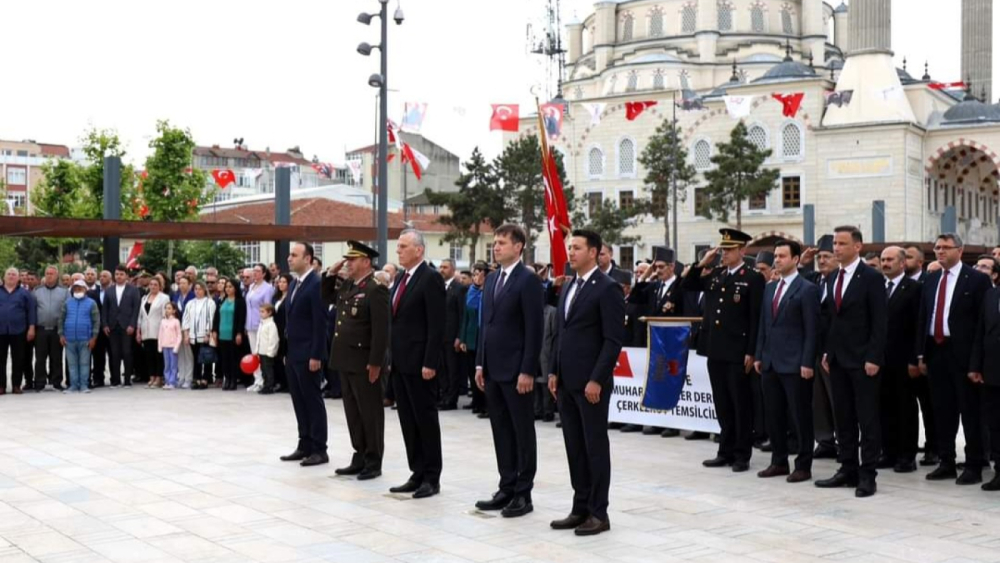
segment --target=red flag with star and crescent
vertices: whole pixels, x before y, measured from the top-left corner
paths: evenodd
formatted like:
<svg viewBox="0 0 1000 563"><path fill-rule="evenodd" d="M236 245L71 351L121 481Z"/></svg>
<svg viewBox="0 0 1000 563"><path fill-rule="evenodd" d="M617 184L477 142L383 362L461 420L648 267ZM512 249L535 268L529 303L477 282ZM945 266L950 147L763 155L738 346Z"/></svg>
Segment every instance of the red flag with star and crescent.
<svg viewBox="0 0 1000 563"><path fill-rule="evenodd" d="M791 94L773 93L771 97L783 105L783 116L791 118L795 118L804 98L804 93L800 92Z"/></svg>
<svg viewBox="0 0 1000 563"><path fill-rule="evenodd" d="M216 169L211 172L211 174L216 183L221 189L225 189L227 186L236 182L236 178L234 172L228 169Z"/></svg>
<svg viewBox="0 0 1000 563"><path fill-rule="evenodd" d="M545 186L545 199L547 218L546 226L550 239L550 260L557 275L561 275L568 260L566 238L571 228L565 197L555 158L548 144L543 114L541 107L536 100L538 107L539 132L538 136L541 147L542 169Z"/></svg>
<svg viewBox="0 0 1000 563"><path fill-rule="evenodd" d="M490 131L499 130L509 132L517 132L519 128L519 104L492 104L492 115L490 121Z"/></svg>

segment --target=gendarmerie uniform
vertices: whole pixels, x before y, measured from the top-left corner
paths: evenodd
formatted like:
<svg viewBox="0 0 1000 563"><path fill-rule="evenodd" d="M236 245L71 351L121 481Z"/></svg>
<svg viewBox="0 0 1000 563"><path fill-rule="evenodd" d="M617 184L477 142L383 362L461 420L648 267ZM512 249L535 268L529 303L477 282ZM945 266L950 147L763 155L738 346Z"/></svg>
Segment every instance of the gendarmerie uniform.
<svg viewBox="0 0 1000 563"><path fill-rule="evenodd" d="M750 382L744 362L746 356L753 356L755 352L760 311L764 285L764 277L744 263L731 270L725 266L716 267L708 276L702 276L702 267L694 265L682 282L682 289L704 292L704 313L699 351L705 351L716 412L721 431L717 458L703 462L708 467L720 467L732 464L734 472L748 470L753 440L753 401ZM742 248L752 239L745 233L732 229L720 229L722 235L721 248Z"/></svg>
<svg viewBox="0 0 1000 563"><path fill-rule="evenodd" d="M381 471L384 442L384 413L381 381L370 382L368 374L368 366L380 366L383 370L379 377L385 377L384 369L389 340L389 293L386 287L376 282L373 271L360 281L342 280L336 276L326 276L323 281L323 293L328 296L334 290L337 310L337 322L331 346L329 368L339 373L345 413L352 446L355 450L350 465L346 468L337 470L338 474L346 475L359 474L359 479L377 477ZM376 251L357 241L348 241L350 249L345 258L379 257Z"/></svg>

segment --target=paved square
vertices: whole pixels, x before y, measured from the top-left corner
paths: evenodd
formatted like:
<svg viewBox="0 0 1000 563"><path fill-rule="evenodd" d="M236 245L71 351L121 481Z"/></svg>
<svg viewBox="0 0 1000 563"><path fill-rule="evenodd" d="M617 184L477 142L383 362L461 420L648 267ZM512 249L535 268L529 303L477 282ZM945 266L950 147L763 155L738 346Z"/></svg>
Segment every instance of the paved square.
<svg viewBox="0 0 1000 563"><path fill-rule="evenodd" d="M766 458L757 451L749 474L701 468L700 461L715 454L714 444L613 432L612 532L588 539L548 529L548 521L566 515L571 497L561 432L552 424L538 423L539 468L532 515L512 520L475 513L471 506L493 492L497 480L489 424L464 411L442 412L445 463L440 496L418 501L386 493L389 486L402 483L408 475L395 411L388 411L384 477L368 482L329 476L349 459L349 443L340 401L327 401L331 431L331 465L305 469L276 459L294 448L294 419L288 395L258 396L243 392L150 390L135 388L72 396L50 393L0 397L0 562L227 562L334 561L347 563L408 562L623 562L716 561L720 562L897 561L921 562L1000 561L1000 496L979 489L924 481L925 470L905 476L882 471L876 497L857 501L852 490L818 490L810 482L791 486L780 479L763 481L753 474L766 465ZM834 463L820 460L813 469L816 477L832 475Z"/></svg>

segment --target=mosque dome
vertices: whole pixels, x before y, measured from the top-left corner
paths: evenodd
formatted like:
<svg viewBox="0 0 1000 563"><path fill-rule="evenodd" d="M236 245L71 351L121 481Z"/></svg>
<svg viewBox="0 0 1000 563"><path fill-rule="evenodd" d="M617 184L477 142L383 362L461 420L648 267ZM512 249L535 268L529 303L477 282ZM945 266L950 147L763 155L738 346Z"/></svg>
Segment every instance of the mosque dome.
<svg viewBox="0 0 1000 563"><path fill-rule="evenodd" d="M947 125L954 124L968 124L994 122L1000 122L1000 109L993 105L986 104L972 96L971 94L967 94L964 100L958 104L948 109L943 116L943 124Z"/></svg>

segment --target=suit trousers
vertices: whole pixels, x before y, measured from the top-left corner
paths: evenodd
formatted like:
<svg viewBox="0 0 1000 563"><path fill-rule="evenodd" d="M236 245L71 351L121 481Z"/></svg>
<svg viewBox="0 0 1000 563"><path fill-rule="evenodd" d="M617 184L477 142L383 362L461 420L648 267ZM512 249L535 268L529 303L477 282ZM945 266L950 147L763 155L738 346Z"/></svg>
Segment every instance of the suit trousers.
<svg viewBox="0 0 1000 563"><path fill-rule="evenodd" d="M132 371L133 369L133 347L134 338L128 335L126 330L122 328L116 328L111 330L109 338L111 385L116 386L122 384L122 365L124 362L124 376L126 385L130 385Z"/></svg>
<svg viewBox="0 0 1000 563"><path fill-rule="evenodd" d="M916 394L918 380L910 378L906 364L905 365L885 366L881 375L880 398L880 417L882 429L882 453L894 462L911 462L916 460L919 437L919 414Z"/></svg>
<svg viewBox="0 0 1000 563"><path fill-rule="evenodd" d="M27 345L26 338L26 331L18 334L10 334L0 335L0 390L6 390L7 382L7 361L9 352L11 359L11 376L12 390L21 387L22 383L23 367Z"/></svg>
<svg viewBox="0 0 1000 563"><path fill-rule="evenodd" d="M751 388L753 409L753 437L754 441L765 441L769 438L770 427L766 420L767 416L766 413L770 406L765 404L765 394L763 387L762 376L753 369L749 375Z"/></svg>
<svg viewBox="0 0 1000 563"><path fill-rule="evenodd" d="M463 386L463 382L467 381L466 374L461 370L460 355L461 353L454 350L453 341L445 344L442 356L443 360L442 364L446 372L447 379L442 379L441 384L441 392L440 402L444 405L456 405L461 390Z"/></svg>
<svg viewBox="0 0 1000 563"><path fill-rule="evenodd" d="M938 346L933 339L928 338L925 350L925 361L927 365L931 395L936 420L936 432L940 457L943 464L955 465L956 459L956 438L960 419L965 439L965 460L967 468L976 469L986 466L986 460L984 456L981 407L982 395L981 386L972 383L960 368L950 338Z"/></svg>
<svg viewBox="0 0 1000 563"><path fill-rule="evenodd" d="M801 373L781 374L771 371L765 371L761 376L764 395L767 406L767 418L772 447L771 465L787 466L789 453L788 422L790 413L794 431L797 437L798 452L795 461L795 469L811 471L813 456L813 421L812 400L814 384L812 380L802 378Z"/></svg>
<svg viewBox="0 0 1000 563"><path fill-rule="evenodd" d="M612 385L603 386L598 404L591 404L586 398L584 390L568 390L561 385L557 392L557 401L568 460L571 483L574 492L571 514L594 516L603 521L607 520L611 471L611 460L608 433L608 416Z"/></svg>
<svg viewBox="0 0 1000 563"><path fill-rule="evenodd" d="M1000 386L988 385L983 385L982 393L983 395L983 411L986 418L986 423L989 430L989 440L990 460L994 462L998 472L1000 472Z"/></svg>
<svg viewBox="0 0 1000 563"><path fill-rule="evenodd" d="M36 357L34 389L44 389L46 384L61 385L63 381L63 352L58 333L56 329L47 329L40 327L36 327L35 349Z"/></svg>
<svg viewBox="0 0 1000 563"><path fill-rule="evenodd" d="M937 453L939 449L937 441L936 424L936 419L930 393L929 377L925 375L921 375L920 377L912 381L916 398L919 404L920 416L924 429L925 451Z"/></svg>
<svg viewBox="0 0 1000 563"><path fill-rule="evenodd" d="M537 468L537 451L534 421L534 392L520 394L517 389L517 379L502 383L488 377L485 383L485 390L500 480L498 488L503 493L525 496L529 501Z"/></svg>
<svg viewBox="0 0 1000 563"><path fill-rule="evenodd" d="M298 438L297 449L309 455L314 454L326 454L328 427L326 410L321 388L322 370L314 372L309 371L308 360L294 362L289 360L286 365L289 384L289 389L297 422Z"/></svg>
<svg viewBox="0 0 1000 563"><path fill-rule="evenodd" d="M406 374L392 370L392 384L397 405L397 411L404 440L412 481L439 485L442 466L441 436L437 405L438 389L439 382L436 377L425 381L420 373Z"/></svg>
<svg viewBox="0 0 1000 563"><path fill-rule="evenodd" d="M731 461L749 461L752 455L753 433L753 396L750 375L745 372L743 363L708 359L707 364L717 418L721 429L718 452L719 456Z"/></svg>
<svg viewBox="0 0 1000 563"><path fill-rule="evenodd" d="M367 372L343 372L339 374L341 384L343 404L351 442L354 452L350 466L381 470L384 448L384 440L385 410L382 404L382 391L381 382L370 383Z"/></svg>
<svg viewBox="0 0 1000 563"><path fill-rule="evenodd" d="M881 449L881 428L879 415L880 379L885 375L868 376L863 368L852 369L841 367L834 361L830 366L830 372L838 431L839 453L838 458L842 472L873 480L877 474L876 468Z"/></svg>
<svg viewBox="0 0 1000 563"><path fill-rule="evenodd" d="M814 432L816 441L822 445L836 448L837 444L836 420L833 399L832 385L829 372L822 367L822 362L817 360L815 370L813 400L813 410Z"/></svg>
<svg viewBox="0 0 1000 563"><path fill-rule="evenodd" d="M91 387L103 387L105 384L105 372L107 364L107 359L109 351L109 340L102 330L98 334L92 354L91 383Z"/></svg>

